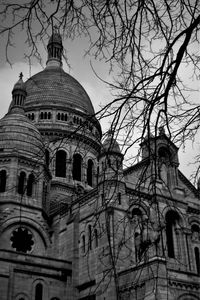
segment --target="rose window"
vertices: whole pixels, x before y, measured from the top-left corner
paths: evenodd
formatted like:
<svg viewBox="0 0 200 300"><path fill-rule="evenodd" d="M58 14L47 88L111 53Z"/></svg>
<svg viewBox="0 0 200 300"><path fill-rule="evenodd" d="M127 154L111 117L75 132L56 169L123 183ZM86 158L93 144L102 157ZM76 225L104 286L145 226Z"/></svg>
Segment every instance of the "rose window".
<svg viewBox="0 0 200 300"><path fill-rule="evenodd" d="M13 248L17 251L21 252L26 253L31 251L34 244L33 237L32 233L26 228L24 227L19 227L13 231L10 239L12 248Z"/></svg>

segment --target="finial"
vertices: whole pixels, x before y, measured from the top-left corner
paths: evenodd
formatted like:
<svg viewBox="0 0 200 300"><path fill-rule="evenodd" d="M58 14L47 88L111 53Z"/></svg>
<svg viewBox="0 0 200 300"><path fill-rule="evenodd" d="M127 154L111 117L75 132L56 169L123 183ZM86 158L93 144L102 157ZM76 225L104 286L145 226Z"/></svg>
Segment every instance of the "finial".
<svg viewBox="0 0 200 300"><path fill-rule="evenodd" d="M56 25L54 25L53 28L53 33L59 33L59 27Z"/></svg>
<svg viewBox="0 0 200 300"><path fill-rule="evenodd" d="M165 133L165 131L164 126L160 126L159 129L159 135L164 135Z"/></svg>
<svg viewBox="0 0 200 300"><path fill-rule="evenodd" d="M19 78L20 79L22 80L23 76L23 73L21 72L20 71Z"/></svg>
<svg viewBox="0 0 200 300"><path fill-rule="evenodd" d="M108 131L107 134L109 136L113 136L114 134L114 129L111 127L113 126L111 126Z"/></svg>

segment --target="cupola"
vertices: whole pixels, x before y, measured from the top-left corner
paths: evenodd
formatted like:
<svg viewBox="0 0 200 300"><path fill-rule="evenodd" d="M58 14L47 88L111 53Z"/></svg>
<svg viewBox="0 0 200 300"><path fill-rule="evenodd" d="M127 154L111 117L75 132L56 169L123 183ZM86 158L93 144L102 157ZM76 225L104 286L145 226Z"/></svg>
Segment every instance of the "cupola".
<svg viewBox="0 0 200 300"><path fill-rule="evenodd" d="M19 79L14 86L12 92L12 101L10 107L10 109L21 109L23 110L25 100L26 96L26 92L25 85L22 79L23 77L22 71L19 76Z"/></svg>
<svg viewBox="0 0 200 300"><path fill-rule="evenodd" d="M53 67L51 66L61 67L62 65L62 56L63 50L62 39L57 27L55 25L53 33L49 40L47 47L48 53L47 67Z"/></svg>
<svg viewBox="0 0 200 300"><path fill-rule="evenodd" d="M109 131L107 137L103 143L100 155L99 154L100 172L100 182L101 180L110 179L118 179L119 175L122 171L123 154L121 153L119 145L117 141L114 137L113 131Z"/></svg>
<svg viewBox="0 0 200 300"><path fill-rule="evenodd" d="M8 112L0 121L0 148L5 150L3 152L9 153L13 153L13 149L20 155L27 158L32 158L36 161L43 160L43 145L42 138L38 130L30 120L26 116L24 112L24 103L26 96L26 92L24 83L22 79L23 76L21 72L19 78L12 91L12 101Z"/></svg>

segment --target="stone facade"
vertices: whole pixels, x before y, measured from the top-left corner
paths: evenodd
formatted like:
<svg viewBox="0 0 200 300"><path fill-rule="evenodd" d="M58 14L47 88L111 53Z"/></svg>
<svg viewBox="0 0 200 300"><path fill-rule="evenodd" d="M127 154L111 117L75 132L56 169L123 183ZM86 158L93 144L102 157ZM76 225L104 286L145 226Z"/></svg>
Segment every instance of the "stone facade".
<svg viewBox="0 0 200 300"><path fill-rule="evenodd" d="M200 203L199 190L194 187L178 169L178 149L169 139L161 128L159 136L146 138L141 145L141 162L123 170L123 155L111 132L103 144L101 141L102 133L91 102L86 92L80 84L62 69L62 41L59 33L53 33L48 45L47 67L24 83L21 75L12 92L12 101L7 115L0 120L0 300L103 300L128 299L191 300L200 299Z"/></svg>

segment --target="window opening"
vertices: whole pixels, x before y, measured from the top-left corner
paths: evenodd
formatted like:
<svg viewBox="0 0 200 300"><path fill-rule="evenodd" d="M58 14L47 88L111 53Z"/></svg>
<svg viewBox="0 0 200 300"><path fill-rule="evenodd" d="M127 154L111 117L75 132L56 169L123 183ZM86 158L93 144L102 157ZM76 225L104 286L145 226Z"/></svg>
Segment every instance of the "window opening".
<svg viewBox="0 0 200 300"><path fill-rule="evenodd" d="M86 249L85 248L85 235L83 235L82 238L82 251L84 254Z"/></svg>
<svg viewBox="0 0 200 300"><path fill-rule="evenodd" d="M174 232L175 226L178 222L179 221L179 217L177 213L172 211L171 211L166 214L166 236L167 246L168 256L171 258L175 258L175 251L174 246L175 248L174 241Z"/></svg>
<svg viewBox="0 0 200 300"><path fill-rule="evenodd" d="M35 300L42 300L43 296L43 287L41 283L38 283L35 288Z"/></svg>
<svg viewBox="0 0 200 300"><path fill-rule="evenodd" d="M56 152L56 167L55 176L60 177L61 177L65 178L66 176L66 152L64 150L60 150Z"/></svg>
<svg viewBox="0 0 200 300"><path fill-rule="evenodd" d="M119 191L118 196L118 204L121 205L121 193Z"/></svg>
<svg viewBox="0 0 200 300"><path fill-rule="evenodd" d="M191 227L192 235L192 239L195 243L195 241L199 241L200 239L200 230L198 226L199 225L193 224Z"/></svg>
<svg viewBox="0 0 200 300"><path fill-rule="evenodd" d="M13 248L17 251L21 252L26 253L31 251L34 244L33 237L32 233L26 228L24 227L19 227L13 231L10 239L12 248Z"/></svg>
<svg viewBox="0 0 200 300"><path fill-rule="evenodd" d="M49 167L50 155L48 150L46 148L45 151L45 163L47 167Z"/></svg>
<svg viewBox="0 0 200 300"><path fill-rule="evenodd" d="M87 171L87 180L88 186L89 184L92 188L93 184L93 179L92 181L93 177L93 165L94 165L92 160L90 159L88 160Z"/></svg>
<svg viewBox="0 0 200 300"><path fill-rule="evenodd" d="M199 249L200 248L196 247L194 249L195 254L195 258L196 266L197 274L200 274L200 256Z"/></svg>
<svg viewBox="0 0 200 300"><path fill-rule="evenodd" d="M23 194L24 193L25 183L26 176L25 172L21 172L19 176L18 187L18 192L19 194Z"/></svg>
<svg viewBox="0 0 200 300"><path fill-rule="evenodd" d="M81 172L82 166L82 158L80 154L74 154L73 159L73 180L81 181L81 176L82 176Z"/></svg>
<svg viewBox="0 0 200 300"><path fill-rule="evenodd" d="M94 233L95 243L95 248L99 247L98 246L98 233L97 229L94 229Z"/></svg>
<svg viewBox="0 0 200 300"><path fill-rule="evenodd" d="M30 174L28 178L27 185L27 196L32 196L33 190L33 186L35 179L33 174Z"/></svg>
<svg viewBox="0 0 200 300"><path fill-rule="evenodd" d="M92 248L92 229L90 224L88 227L88 247L90 251Z"/></svg>
<svg viewBox="0 0 200 300"><path fill-rule="evenodd" d="M6 171L5 170L1 170L0 173L0 190L1 194L3 192L5 192L6 186Z"/></svg>

